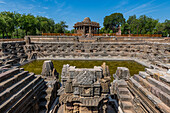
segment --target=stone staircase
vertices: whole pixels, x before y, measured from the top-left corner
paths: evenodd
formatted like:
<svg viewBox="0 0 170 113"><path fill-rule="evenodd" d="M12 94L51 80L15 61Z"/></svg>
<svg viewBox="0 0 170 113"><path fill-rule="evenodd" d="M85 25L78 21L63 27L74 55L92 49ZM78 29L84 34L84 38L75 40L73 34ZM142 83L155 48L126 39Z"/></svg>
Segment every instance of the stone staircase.
<svg viewBox="0 0 170 113"><path fill-rule="evenodd" d="M127 75L124 70L118 71L123 73L120 74L120 76L118 72L117 75L115 73L114 77L120 78L113 81L111 89L111 94L116 94L117 96L119 105L122 111L126 113L144 113L142 112L151 113L168 113L170 110L170 75L163 71L156 69L152 69L146 68L146 70L144 71L140 71L139 74L135 74L134 76L128 78L126 75Z"/></svg>
<svg viewBox="0 0 170 113"><path fill-rule="evenodd" d="M15 69L11 69L5 72L0 74L0 112L3 113L3 112L14 113L20 112L20 113L28 111L29 112L32 108L34 104L38 101L38 98L37 98L45 87L45 83L43 79L39 76L33 74L35 73L30 73L27 71L23 71L25 70L21 68L13 68Z"/></svg>
<svg viewBox="0 0 170 113"><path fill-rule="evenodd" d="M56 92L55 94L56 88L55 84L56 85L54 82L54 86L50 87L48 85L48 81L46 81L46 88L42 91L39 102L40 103L39 106L40 107L39 112L42 113L48 113L50 109L51 108L54 101L56 97Z"/></svg>
<svg viewBox="0 0 170 113"><path fill-rule="evenodd" d="M145 72L139 72L139 74L132 76L128 82L129 87L131 88L135 95L138 95L141 100L142 100L144 104L143 104L146 109L148 106L150 110L154 112L163 112L168 113L170 109L170 88L169 86L170 84L166 82L169 81L170 81L170 78L166 78L166 80L162 81L161 82L161 78L170 77L170 75L161 75L157 70L147 69L147 71ZM165 82L167 83L162 83Z"/></svg>
<svg viewBox="0 0 170 113"><path fill-rule="evenodd" d="M131 96L129 89L128 91L128 87L127 84L125 80L118 80L116 84L117 88L116 86L115 92L117 95L117 97L119 101L119 105L122 109L124 113L135 113L134 110L134 108L132 102L132 94Z"/></svg>

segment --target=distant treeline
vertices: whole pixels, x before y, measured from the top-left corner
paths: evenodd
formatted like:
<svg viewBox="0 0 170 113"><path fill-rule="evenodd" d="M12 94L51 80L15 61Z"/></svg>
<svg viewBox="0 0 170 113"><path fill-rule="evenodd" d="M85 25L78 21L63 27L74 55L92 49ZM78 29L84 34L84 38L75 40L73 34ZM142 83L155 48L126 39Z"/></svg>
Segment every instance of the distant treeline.
<svg viewBox="0 0 170 113"><path fill-rule="evenodd" d="M118 13L114 13L110 15L105 17L104 20L104 24L103 22L104 27L102 29L101 27L100 33L113 33L117 32L119 26L121 25L121 28L122 34L162 34L164 36L168 36L166 35L170 34L170 20L165 20L165 22L161 23L160 24L159 20L156 20L150 17L145 16L147 15L142 15L138 18L137 19L136 15L130 16L129 17L127 21L125 19L123 15L124 14Z"/></svg>
<svg viewBox="0 0 170 113"><path fill-rule="evenodd" d="M0 13L0 37L3 38L22 38L26 35L39 35L43 33L74 33L74 30L69 31L68 29L67 31L68 25L67 27L66 22L62 21L58 23L55 23L53 19L40 16L35 16L31 14L21 14L14 12L9 12L5 11ZM114 33L118 31L118 27L121 26L122 35L123 34L162 34L163 36L167 36L170 32L170 20L165 20L165 22L161 23L159 21L149 17L143 15L136 19L136 15L132 16L131 15L127 21L126 21L122 13L114 13L109 16L105 16L103 24L104 27L100 29L99 33Z"/></svg>
<svg viewBox="0 0 170 113"><path fill-rule="evenodd" d="M5 11L0 13L0 37L5 38L12 38L10 37L17 38L22 38L26 35L40 35L42 33L68 33L72 32L65 29L69 27L66 24L66 22L62 21L58 23L55 23L53 19L40 16L36 16L29 14L21 14L14 12L7 12Z"/></svg>

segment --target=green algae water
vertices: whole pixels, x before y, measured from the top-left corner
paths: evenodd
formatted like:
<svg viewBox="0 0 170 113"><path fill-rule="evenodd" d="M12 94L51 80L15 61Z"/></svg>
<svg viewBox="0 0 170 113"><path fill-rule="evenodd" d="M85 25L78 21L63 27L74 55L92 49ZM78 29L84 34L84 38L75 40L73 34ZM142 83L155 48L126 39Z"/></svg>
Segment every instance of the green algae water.
<svg viewBox="0 0 170 113"><path fill-rule="evenodd" d="M102 62L106 62L106 63L109 67L110 72L111 76L111 81L113 81L113 79L112 75L116 72L118 66L119 67L126 67L130 70L130 74L132 75L140 73L138 72L140 71L144 71L145 68L146 67L136 62L132 61L93 61L83 60L85 61L81 60L52 60L53 63L55 68L60 75L61 75L62 69L64 64L69 64L71 66L76 66L78 68L93 68L95 66L100 66L104 63ZM46 60L37 60L20 67L24 68L25 71L33 72L38 75L39 74L41 74L43 62Z"/></svg>

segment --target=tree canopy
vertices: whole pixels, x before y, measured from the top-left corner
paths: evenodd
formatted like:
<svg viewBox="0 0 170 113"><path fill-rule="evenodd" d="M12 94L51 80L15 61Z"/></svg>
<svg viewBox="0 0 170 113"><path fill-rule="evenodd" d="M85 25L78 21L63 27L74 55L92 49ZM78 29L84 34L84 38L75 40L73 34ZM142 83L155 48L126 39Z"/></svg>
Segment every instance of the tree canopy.
<svg viewBox="0 0 170 113"><path fill-rule="evenodd" d="M31 14L21 14L14 12L7 12L5 11L0 13L0 36L4 38L7 37L7 38L14 37L22 37L22 38L26 35L38 35L42 33L64 33L66 32L66 28L68 28L68 25L67 27L66 22L62 21L58 23L55 23L53 19L40 16L35 16Z"/></svg>
<svg viewBox="0 0 170 113"><path fill-rule="evenodd" d="M125 23L125 17L124 19L123 14L119 13L114 13L110 15L105 17L104 20L103 24L105 28L105 29L110 31L111 30L114 32L116 32L116 28L117 28L121 25Z"/></svg>
<svg viewBox="0 0 170 113"><path fill-rule="evenodd" d="M129 19L128 17L127 22L121 13L114 13L108 16L105 16L103 24L104 27L100 29L100 33L110 33L112 30L114 34L115 33L116 33L118 29L117 30L118 26L122 26L121 27L122 34L162 34L164 36L168 36L166 35L170 34L170 20L165 20L165 22L161 23L156 19L154 19L145 15L141 15L138 19L136 16L137 15L129 16Z"/></svg>

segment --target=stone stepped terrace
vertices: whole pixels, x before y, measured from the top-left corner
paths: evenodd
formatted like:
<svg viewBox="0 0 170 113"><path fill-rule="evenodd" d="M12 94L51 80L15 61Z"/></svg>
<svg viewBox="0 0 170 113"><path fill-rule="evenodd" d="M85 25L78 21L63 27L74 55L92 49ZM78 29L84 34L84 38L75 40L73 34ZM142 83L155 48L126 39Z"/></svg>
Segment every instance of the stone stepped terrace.
<svg viewBox="0 0 170 113"><path fill-rule="evenodd" d="M35 76L34 73L29 73L29 72L19 68L13 68L15 69L11 69L5 72L0 74L0 112L7 112L11 113L18 112L23 112L30 109L34 110L37 108L33 108L32 104L34 105L38 101L37 98L32 98L34 97L38 97L43 89L45 85L44 85L45 83L43 79L39 76ZM24 105L25 102L25 107Z"/></svg>
<svg viewBox="0 0 170 113"><path fill-rule="evenodd" d="M163 71L156 70L154 69L150 69L146 68L146 71L142 71L132 77L128 76L130 75L127 68L118 68L116 73L114 76L115 79L112 84L111 89L112 94L116 94L118 98L118 102L120 105L121 110L124 112L130 111L134 113L136 112L140 113L147 112L151 113L151 112L155 113L157 112L168 113L170 109L170 74L166 73Z"/></svg>
<svg viewBox="0 0 170 113"><path fill-rule="evenodd" d="M142 112L155 113L168 113L170 109L170 77L169 73L170 65L170 45L169 38L126 37L94 37L90 39L82 39L79 37L71 36L73 37L61 36L54 37L48 36L30 36L30 38L26 37L24 41L10 41L0 42L0 112L19 113L38 113L36 112L44 113L51 112L56 113L58 109L61 113L65 106L60 106L59 99L56 93L60 86L59 82L55 78L51 80L50 76L40 75L36 75L17 67L26 64L33 60L46 59L92 59L99 60L97 59L122 60L134 60L146 66L146 71L142 71L131 77L129 76L127 67L118 69L123 71L117 71L115 75L114 74L115 80L111 85L108 98L104 97L104 105L110 104L107 110L107 106L100 107L98 108L108 111L112 108L115 112L136 113L144 113ZM92 106L94 102L89 97L88 100L84 99L80 99L83 104L81 110L84 111L83 105ZM65 98L68 102L67 109L78 109L70 107L69 98ZM53 69L48 71L54 75L55 70ZM76 100L76 98L70 96L70 99ZM85 89L87 93L91 91ZM87 77L84 81L88 81ZM94 84L98 87L98 83ZM93 110L97 111L97 107ZM106 82L104 79L102 83ZM80 74L81 77L84 74ZM62 93L62 90L58 92Z"/></svg>

